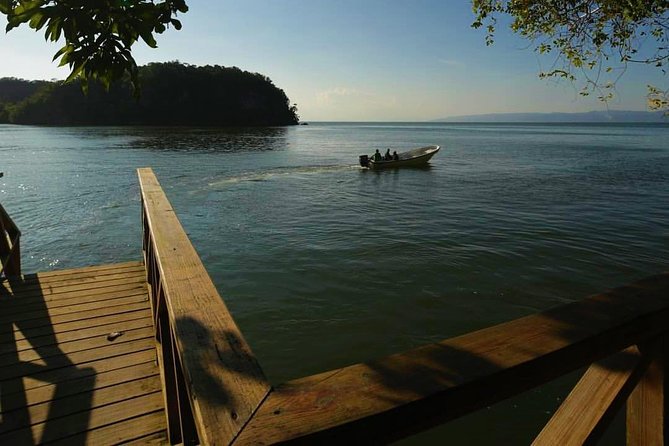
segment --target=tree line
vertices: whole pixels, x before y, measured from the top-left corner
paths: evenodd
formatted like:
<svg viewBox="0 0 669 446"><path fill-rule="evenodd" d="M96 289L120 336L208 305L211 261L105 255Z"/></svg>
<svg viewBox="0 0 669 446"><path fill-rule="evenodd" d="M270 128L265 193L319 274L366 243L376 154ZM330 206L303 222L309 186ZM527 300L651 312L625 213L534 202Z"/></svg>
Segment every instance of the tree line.
<svg viewBox="0 0 669 446"><path fill-rule="evenodd" d="M142 90L140 98L135 95L130 77L106 87L99 83L91 82L85 95L77 82L63 83L59 81L29 81L12 78L0 78L0 122L19 124L46 125L166 125L211 126L253 126L292 125L298 123L297 106L291 104L284 91L274 85L267 76L242 70L236 67L208 66L199 67L177 62L153 63L139 68L139 80Z"/></svg>

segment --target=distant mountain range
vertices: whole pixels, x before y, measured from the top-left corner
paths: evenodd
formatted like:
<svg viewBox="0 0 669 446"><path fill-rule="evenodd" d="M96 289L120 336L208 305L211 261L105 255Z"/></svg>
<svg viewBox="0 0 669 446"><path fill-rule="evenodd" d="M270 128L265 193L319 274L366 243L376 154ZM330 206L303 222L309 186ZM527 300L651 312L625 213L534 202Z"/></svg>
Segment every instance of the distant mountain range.
<svg viewBox="0 0 669 446"><path fill-rule="evenodd" d="M669 123L669 117L665 116L663 112L629 111L592 111L581 113L498 113L488 114L455 116L433 120L433 122L480 122L503 123L507 122L518 123L522 122L527 123L611 123L637 122L650 123L654 122L661 123Z"/></svg>

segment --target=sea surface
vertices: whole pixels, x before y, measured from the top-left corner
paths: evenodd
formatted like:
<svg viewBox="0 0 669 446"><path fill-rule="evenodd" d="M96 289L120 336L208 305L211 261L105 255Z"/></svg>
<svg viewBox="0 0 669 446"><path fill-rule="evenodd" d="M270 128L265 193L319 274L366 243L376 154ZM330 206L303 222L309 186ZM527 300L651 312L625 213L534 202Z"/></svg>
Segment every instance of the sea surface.
<svg viewBox="0 0 669 446"><path fill-rule="evenodd" d="M67 128L0 126L0 201L22 231L23 270L31 272L141 259L140 204L136 167L152 166L220 292L270 380L275 383L387 355L544 310L669 269L669 125L590 125L313 123L307 126L255 129L154 128ZM576 377L570 377L407 440L403 444L444 444L528 444L553 412ZM432 144L443 146L427 169L368 171L357 166L358 155L385 148L402 149ZM607 444L623 444L619 425L607 438Z"/></svg>

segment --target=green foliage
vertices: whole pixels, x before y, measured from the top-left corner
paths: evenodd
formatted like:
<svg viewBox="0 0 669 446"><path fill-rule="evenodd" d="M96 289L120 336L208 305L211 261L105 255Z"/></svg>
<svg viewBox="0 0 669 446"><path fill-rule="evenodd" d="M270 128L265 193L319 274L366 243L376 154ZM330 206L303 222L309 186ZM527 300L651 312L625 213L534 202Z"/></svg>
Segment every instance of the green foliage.
<svg viewBox="0 0 669 446"><path fill-rule="evenodd" d="M541 77L556 77L576 81L576 70L585 78L585 85L581 91L582 96L597 91L602 100L611 99L615 82L622 74L629 63L647 64L656 68L666 75L666 68L669 61L669 1L663 0L472 0L473 9L477 17L472 26L477 29L487 24L486 44L493 43L496 23L499 14L512 16L511 30L534 42L536 51L542 54L553 54L557 57L551 69L541 73ZM666 108L667 93L652 87L649 91L649 104ZM650 97L663 96L665 101L651 101Z"/></svg>
<svg viewBox="0 0 669 446"><path fill-rule="evenodd" d="M55 55L53 60L60 58L60 66L68 65L71 71L67 81L78 80L85 92L89 81L96 81L108 89L112 82L128 76L135 91L139 92L138 69L130 49L140 38L153 49L157 46L153 33L162 33L170 26L181 30L181 24L176 18L177 14L187 12L188 8L184 0L165 0L161 1L139 0L0 0L0 13L6 14L8 22L7 32L24 24L37 31L44 30L45 39L56 42L64 37L65 44Z"/></svg>
<svg viewBox="0 0 669 446"><path fill-rule="evenodd" d="M298 123L296 104L291 105L284 91L276 87L268 77L260 74L243 71L235 67L229 68L218 66L197 67L176 62L164 63L153 63L138 69L138 78L142 86L142 96L137 100L133 98L130 79L112 84L107 90L101 83L91 82L88 94L83 94L76 82L66 84L56 83L45 83L28 97L14 103L8 108L9 121L19 124L78 125L179 125L202 126L250 126L289 125ZM0 99L4 96L0 78Z"/></svg>
<svg viewBox="0 0 669 446"><path fill-rule="evenodd" d="M669 110L669 95L667 91L663 91L651 85L647 85L648 92L647 99L649 108L653 110Z"/></svg>
<svg viewBox="0 0 669 446"><path fill-rule="evenodd" d="M0 78L0 103L7 103L18 102L32 95L39 89L49 83L45 81L28 81L11 77L9 78Z"/></svg>
<svg viewBox="0 0 669 446"><path fill-rule="evenodd" d="M0 78L0 123L9 123L10 111L14 103L24 100L38 91L39 89L48 84L48 82L42 81L28 81L15 78Z"/></svg>

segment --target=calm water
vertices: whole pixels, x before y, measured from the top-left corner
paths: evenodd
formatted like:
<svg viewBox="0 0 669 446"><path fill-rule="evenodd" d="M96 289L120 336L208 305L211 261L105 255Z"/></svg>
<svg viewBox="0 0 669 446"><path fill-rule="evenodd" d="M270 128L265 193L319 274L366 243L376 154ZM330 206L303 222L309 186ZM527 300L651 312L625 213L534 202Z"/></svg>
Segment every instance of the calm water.
<svg viewBox="0 0 669 446"><path fill-rule="evenodd" d="M397 352L559 305L669 268L669 127L598 125L314 124L300 127L243 130L109 128L53 128L0 126L0 200L22 231L23 266L26 272L140 259L139 195L135 167L153 167L199 253L272 383ZM557 405L564 386L560 382L407 441L418 445L456 438L456 444L526 444ZM384 147L404 148L438 143L442 148L429 169L370 172L356 167L357 155Z"/></svg>

